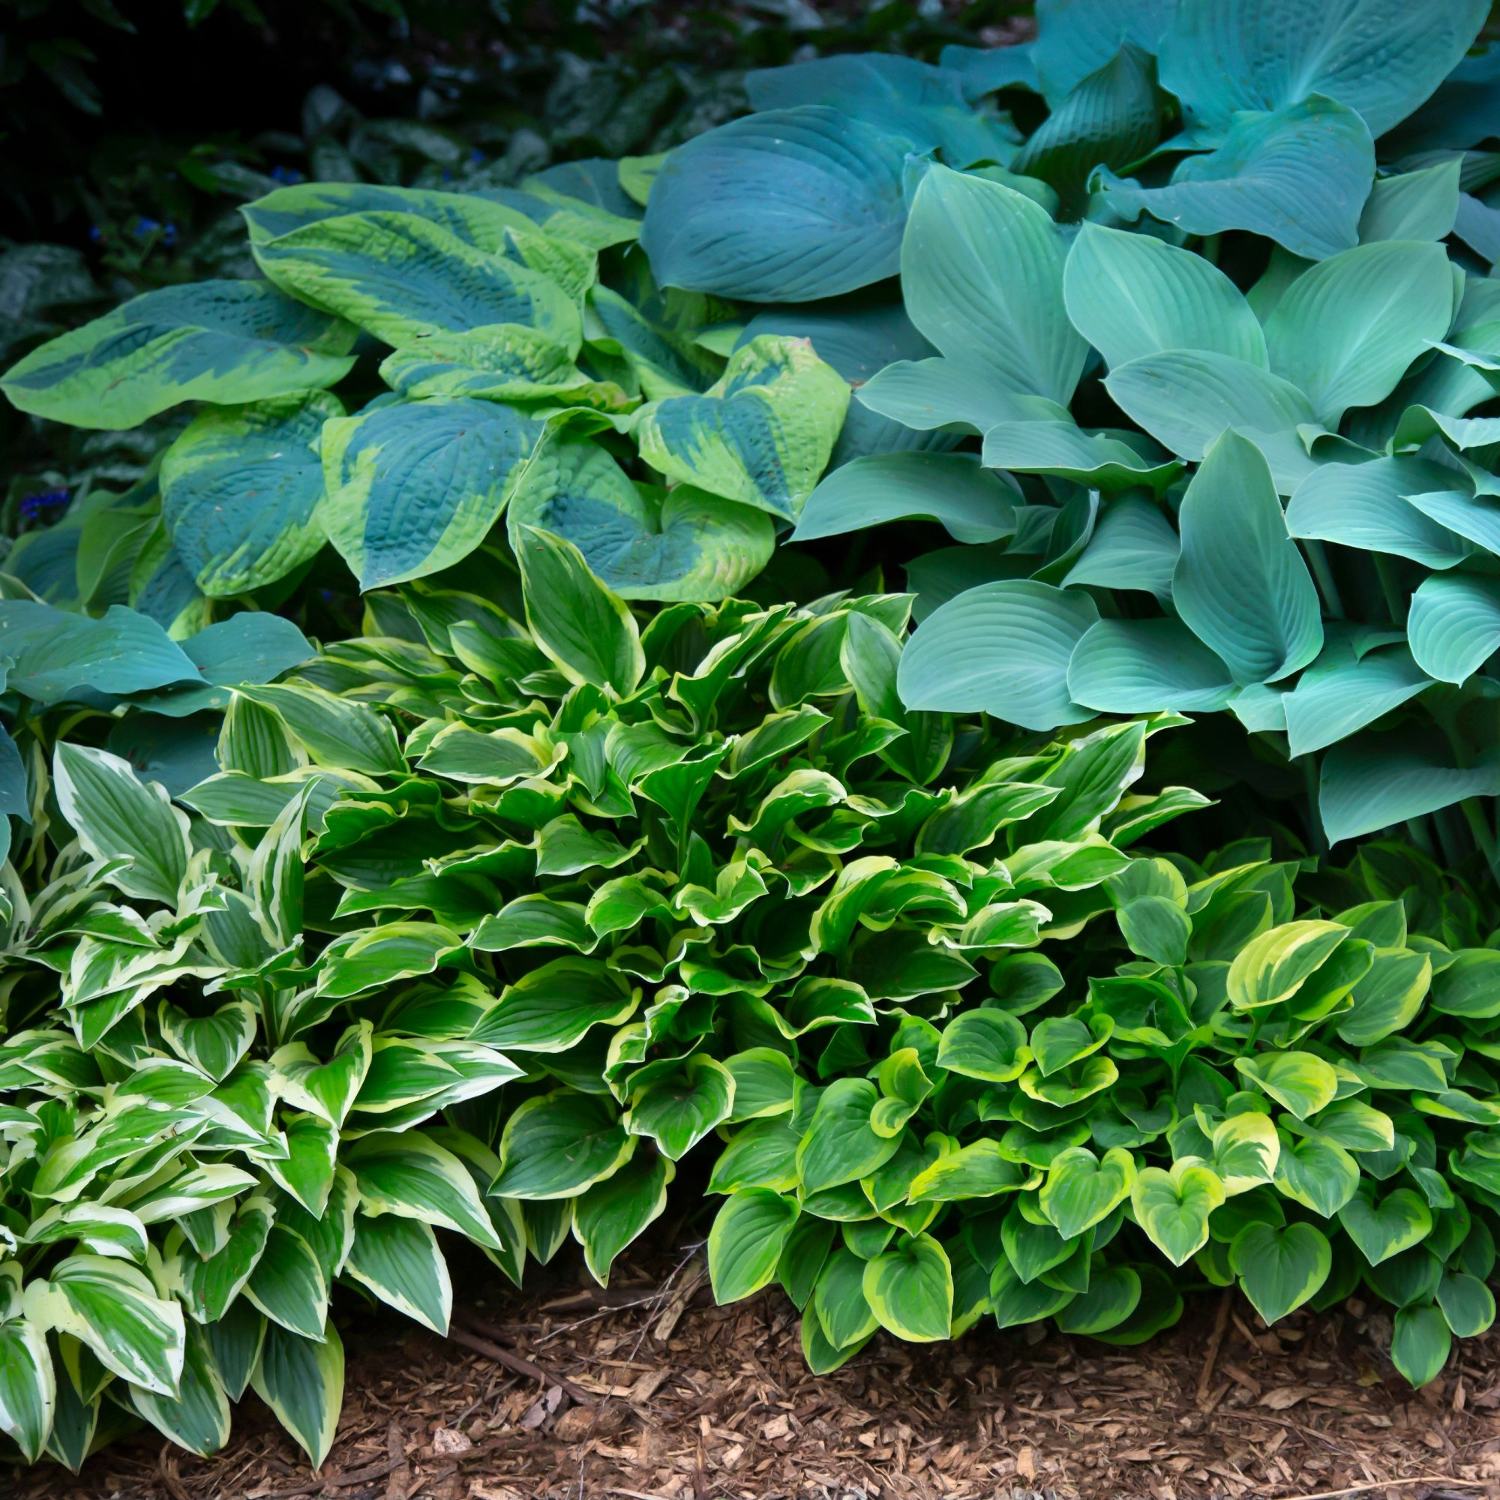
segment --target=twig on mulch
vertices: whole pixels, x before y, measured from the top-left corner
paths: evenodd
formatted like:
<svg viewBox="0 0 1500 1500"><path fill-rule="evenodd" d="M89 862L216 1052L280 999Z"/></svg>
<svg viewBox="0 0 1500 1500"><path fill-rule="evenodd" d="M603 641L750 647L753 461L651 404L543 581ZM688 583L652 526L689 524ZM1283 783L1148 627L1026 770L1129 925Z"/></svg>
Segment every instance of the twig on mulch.
<svg viewBox="0 0 1500 1500"><path fill-rule="evenodd" d="M1459 1488L1486 1489L1489 1481L1459 1479L1447 1476L1426 1475L1397 1479L1380 1480L1337 1489L1282 1497L1282 1500L1337 1500L1341 1497L1381 1490L1421 1484L1449 1486Z"/></svg>
<svg viewBox="0 0 1500 1500"><path fill-rule="evenodd" d="M1196 1399L1199 1406L1206 1409L1209 1402L1215 1365L1226 1331L1231 1309L1231 1292L1226 1288L1222 1293L1215 1320L1206 1351L1196 1390Z"/></svg>
<svg viewBox="0 0 1500 1500"><path fill-rule="evenodd" d="M541 1365L498 1344L491 1339L454 1325L447 1334L450 1339L488 1358L514 1372L542 1383L558 1386L578 1405L592 1407L597 1404L596 1399L570 1379L547 1369Z"/></svg>

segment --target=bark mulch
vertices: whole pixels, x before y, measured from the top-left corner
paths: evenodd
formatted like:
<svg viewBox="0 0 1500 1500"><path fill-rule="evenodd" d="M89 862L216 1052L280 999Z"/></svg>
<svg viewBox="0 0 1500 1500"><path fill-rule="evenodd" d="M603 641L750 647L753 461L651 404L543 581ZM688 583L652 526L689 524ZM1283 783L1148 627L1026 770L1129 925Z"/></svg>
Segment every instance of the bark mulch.
<svg viewBox="0 0 1500 1500"><path fill-rule="evenodd" d="M610 1290L579 1294L564 1265L549 1288L520 1293L460 1283L455 1333L450 1342L372 1314L342 1320L349 1355L346 1404L335 1448L317 1476L252 1395L237 1408L230 1447L206 1462L143 1435L104 1450L79 1476L37 1470L14 1492L18 1500L501 1500L1015 1500L1138 1500L1331 1500L1348 1495L1434 1500L1500 1496L1500 1335L1464 1342L1441 1378L1416 1394L1396 1378L1380 1352L1390 1319L1353 1301L1338 1315L1288 1319L1268 1333L1242 1302L1209 1298L1192 1307L1181 1326L1140 1348L1121 1349L1061 1336L976 1330L957 1344L920 1348L881 1338L835 1375L814 1378L802 1364L795 1313L779 1294L722 1309L712 1305L701 1258L661 1256L619 1268Z"/></svg>

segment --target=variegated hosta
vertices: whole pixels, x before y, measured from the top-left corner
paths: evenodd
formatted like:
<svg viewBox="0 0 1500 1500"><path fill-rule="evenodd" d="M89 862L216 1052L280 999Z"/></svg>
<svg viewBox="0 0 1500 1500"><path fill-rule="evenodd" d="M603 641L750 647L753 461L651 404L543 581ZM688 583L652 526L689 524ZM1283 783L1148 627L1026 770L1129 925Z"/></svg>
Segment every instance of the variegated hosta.
<svg viewBox="0 0 1500 1500"><path fill-rule="evenodd" d="M1298 881L1303 862L1276 860L1259 840L1232 846L1203 863L1121 852L1095 834L1084 871L1051 874L1067 894L1036 893L1059 912L1040 921L1041 948L990 960L987 975L961 991L912 997L831 1034L776 1043L780 1088L735 1117L710 1185L727 1196L709 1238L710 1265L721 1301L778 1281L802 1311L803 1348L815 1370L837 1368L882 1328L912 1341L954 1337L987 1315L1007 1329L1051 1317L1062 1330L1131 1345L1177 1320L1183 1267L1208 1284L1239 1287L1266 1321L1367 1293L1396 1309L1391 1355L1403 1376L1420 1385L1442 1369L1454 1337L1481 1333L1494 1319L1495 1214L1500 1213L1500 1075L1493 1021L1500 1012L1500 952L1485 944L1488 920L1431 862L1403 847L1372 845L1349 870ZM1021 892L1034 855L1020 826L990 856Z"/></svg>

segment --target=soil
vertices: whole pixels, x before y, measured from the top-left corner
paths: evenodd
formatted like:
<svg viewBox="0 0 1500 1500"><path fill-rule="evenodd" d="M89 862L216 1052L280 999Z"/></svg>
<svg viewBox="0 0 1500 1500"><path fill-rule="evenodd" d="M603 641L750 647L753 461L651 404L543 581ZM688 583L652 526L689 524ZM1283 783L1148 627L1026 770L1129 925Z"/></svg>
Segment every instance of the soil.
<svg viewBox="0 0 1500 1500"><path fill-rule="evenodd" d="M564 1256L526 1293L459 1277L469 1296L448 1342L385 1314L340 1319L348 1353L347 1396L336 1444L318 1475L252 1394L239 1405L229 1448L207 1461L187 1455L148 1432L103 1450L75 1477L58 1469L33 1471L14 1493L17 1500L542 1500L1075 1500L1330 1500L1347 1495L1423 1500L1500 1497L1500 1334L1461 1342L1443 1376L1418 1393L1401 1383L1381 1352L1390 1319L1353 1301L1337 1314L1286 1319L1269 1333L1242 1301L1212 1297L1195 1303L1178 1328L1135 1350L1052 1334L976 1330L957 1344L920 1347L880 1338L840 1372L815 1378L802 1363L795 1310L776 1292L724 1309L712 1305L700 1252L646 1256L618 1267L610 1289L578 1293L584 1273Z"/></svg>

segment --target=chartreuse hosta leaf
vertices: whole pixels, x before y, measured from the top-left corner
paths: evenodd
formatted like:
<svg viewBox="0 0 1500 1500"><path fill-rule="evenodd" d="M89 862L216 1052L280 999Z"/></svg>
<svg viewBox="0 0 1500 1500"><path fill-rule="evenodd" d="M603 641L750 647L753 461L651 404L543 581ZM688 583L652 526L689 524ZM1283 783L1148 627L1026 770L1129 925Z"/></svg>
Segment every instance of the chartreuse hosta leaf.
<svg viewBox="0 0 1500 1500"><path fill-rule="evenodd" d="M762 510L724 499L687 483L666 490L634 483L606 450L586 441L564 439L545 442L525 469L505 513L513 539L527 526L551 532L576 545L593 573L620 597L630 599L715 601L730 596L757 575L769 560L774 546L774 525Z"/></svg>
<svg viewBox="0 0 1500 1500"><path fill-rule="evenodd" d="M374 406L355 416L334 418L325 424L322 440L324 494L316 518L366 590L434 573L460 560L479 546L500 514L541 433L540 425L508 406L467 399L436 399Z"/></svg>
<svg viewBox="0 0 1500 1500"><path fill-rule="evenodd" d="M0 379L0 387L15 406L32 414L89 428L130 428L179 403L195 400L230 406L332 386L351 369L355 328L286 295L266 282L222 280L161 288L133 299L109 313L30 352Z"/></svg>
<svg viewBox="0 0 1500 1500"><path fill-rule="evenodd" d="M848 407L848 386L833 368L818 358L810 341L763 335L733 353L722 377L703 394L670 397L643 407L633 420L633 431L643 459L667 478L787 520L796 520L828 461Z"/></svg>
<svg viewBox="0 0 1500 1500"><path fill-rule="evenodd" d="M1333 1262L1328 1237L1312 1224L1300 1222L1279 1226L1261 1222L1249 1224L1237 1234L1229 1249L1229 1262L1245 1293L1267 1324L1273 1323L1313 1297L1327 1279Z"/></svg>
<svg viewBox="0 0 1500 1500"><path fill-rule="evenodd" d="M776 1276L778 1263L800 1213L795 1202L767 1189L751 1188L732 1194L719 1210L709 1234L708 1258L715 1298L721 1303L739 1300L767 1285Z"/></svg>
<svg viewBox="0 0 1500 1500"><path fill-rule="evenodd" d="M1137 1173L1131 1154L1120 1148L1110 1148L1100 1158L1086 1146L1068 1147L1054 1156L1041 1189L1039 1202L1040 1210L1065 1239L1072 1239L1103 1220L1130 1195Z"/></svg>
<svg viewBox="0 0 1500 1500"><path fill-rule="evenodd" d="M941 1243L926 1234L899 1238L891 1249L864 1264L861 1286L866 1301L879 1324L898 1336L912 1341L934 1341L949 1337L953 1313L954 1293L951 1267Z"/></svg>
<svg viewBox="0 0 1500 1500"><path fill-rule="evenodd" d="M1189 1158L1174 1163L1169 1171L1149 1166L1137 1174L1131 1188L1131 1206L1135 1219L1153 1243L1176 1266L1181 1266L1209 1240L1209 1216L1225 1199L1225 1185L1212 1169Z"/></svg>

